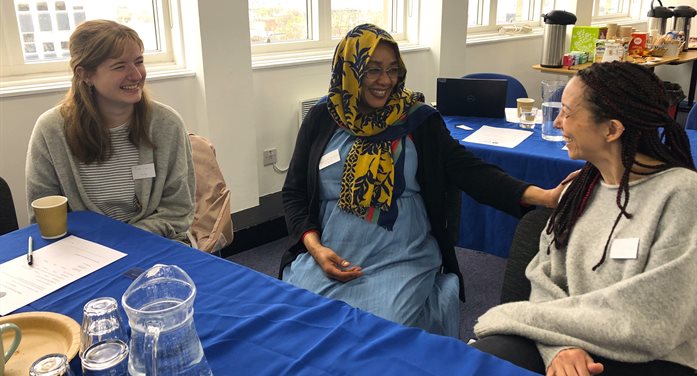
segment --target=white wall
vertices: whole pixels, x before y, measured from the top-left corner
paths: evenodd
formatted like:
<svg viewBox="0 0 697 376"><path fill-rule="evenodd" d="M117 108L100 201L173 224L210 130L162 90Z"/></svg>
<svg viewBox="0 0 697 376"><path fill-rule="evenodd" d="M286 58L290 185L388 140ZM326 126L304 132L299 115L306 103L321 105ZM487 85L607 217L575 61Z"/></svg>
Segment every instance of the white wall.
<svg viewBox="0 0 697 376"><path fill-rule="evenodd" d="M324 95L328 89L330 61L277 68L252 69L248 39L247 1L214 2L199 0L183 2L188 64L196 72L196 76L150 81L149 86L155 98L176 108L181 114L190 130L210 137L217 146L219 162L232 192L232 211L236 212L258 205L260 197L280 191L285 175L274 172L271 166L262 166L261 154L264 149L278 148L278 166L287 167L291 155L298 126L298 104L300 100ZM426 95L428 101L435 101L435 79L440 76L452 77L475 72L497 72L513 75L522 81L530 96L539 98L539 81L557 76L530 69L540 61L542 36L465 46L467 0L441 1L421 1L422 14L420 42L431 49L403 53L408 70L407 86ZM31 130L37 117L63 97L63 92L48 93L0 98L0 174L11 186L21 226L27 225L24 179L24 160ZM690 65L657 67L656 72L664 79L680 83L687 92ZM697 7L697 0L681 0L676 2ZM578 19L589 18L587 9Z"/></svg>

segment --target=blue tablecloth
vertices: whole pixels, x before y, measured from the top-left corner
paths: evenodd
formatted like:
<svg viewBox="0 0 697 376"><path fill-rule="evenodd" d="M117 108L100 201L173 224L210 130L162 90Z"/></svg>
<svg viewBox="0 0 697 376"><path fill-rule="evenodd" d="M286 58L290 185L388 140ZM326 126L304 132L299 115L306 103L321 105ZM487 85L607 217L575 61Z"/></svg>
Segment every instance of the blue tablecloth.
<svg viewBox="0 0 697 376"><path fill-rule="evenodd" d="M445 116L446 125L452 136L477 156L504 169L510 175L544 188L551 188L557 185L571 172L582 167L585 162L570 160L566 150L562 150L564 142L552 142L542 139L539 123L533 130L533 134L515 148L507 148L464 142L462 140L484 125L515 129L520 129L517 123L508 123L502 118L484 118ZM463 194L457 246L486 252L503 257L507 256L518 220L504 213L480 204ZM693 156L697 156L697 130L688 130ZM461 123L474 129L469 131L457 128Z"/></svg>
<svg viewBox="0 0 697 376"><path fill-rule="evenodd" d="M468 346L460 340L430 334L419 329L404 327L350 307L342 302L327 299L231 262L196 250L97 214L86 212L69 213L69 233L126 253L125 257L16 311L52 311L68 315L80 323L83 305L91 299L102 296L112 296L120 303L122 294L133 280L123 274L134 267L146 269L157 263L179 265L191 276L197 287L194 321L208 361L215 375L414 375L529 375L533 374ZM0 237L0 263L24 255L28 236L34 237L35 250L49 243L40 238L37 226L32 225ZM79 376L79 360L77 356L70 364Z"/></svg>

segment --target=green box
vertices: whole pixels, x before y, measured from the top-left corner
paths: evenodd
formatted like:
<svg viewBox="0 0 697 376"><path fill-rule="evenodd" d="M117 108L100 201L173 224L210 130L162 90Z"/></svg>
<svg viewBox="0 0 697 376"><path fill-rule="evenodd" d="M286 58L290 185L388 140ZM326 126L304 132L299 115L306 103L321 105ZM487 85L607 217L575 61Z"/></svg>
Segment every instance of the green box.
<svg viewBox="0 0 697 376"><path fill-rule="evenodd" d="M591 58L595 55L596 40L606 38L607 31L607 27L593 26L573 26L570 47L570 51L576 51L587 52Z"/></svg>

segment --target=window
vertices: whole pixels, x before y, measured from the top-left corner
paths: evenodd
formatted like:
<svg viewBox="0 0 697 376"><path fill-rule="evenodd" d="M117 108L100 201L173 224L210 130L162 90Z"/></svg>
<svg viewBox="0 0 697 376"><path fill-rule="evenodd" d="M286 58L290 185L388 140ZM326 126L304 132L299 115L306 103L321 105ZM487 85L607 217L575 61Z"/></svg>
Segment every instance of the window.
<svg viewBox="0 0 697 376"><path fill-rule="evenodd" d="M250 38L253 53L284 52L311 49L332 48L336 46L337 41L345 35L348 30L361 23L373 23L389 31L396 40L406 40L409 20L417 20L406 8L417 7L416 1L398 0L249 0Z"/></svg>
<svg viewBox="0 0 697 376"><path fill-rule="evenodd" d="M526 25L534 28L543 25L542 16L546 13L555 9L568 11L577 15L590 13L592 6L592 22L597 23L603 23L609 20L639 20L645 18L647 8L650 0L578 0L574 1L562 0L470 0L468 4L468 33L479 33L484 34L498 31L505 26L519 26Z"/></svg>
<svg viewBox="0 0 697 376"><path fill-rule="evenodd" d="M10 0L1 2L0 17L2 32L0 52L0 62L2 85L6 87L12 78L22 75L47 75L59 73L69 74L68 62L69 58L68 41L72 32L78 24L89 19L109 19L127 25L137 31L144 43L147 62L173 62L170 28L163 25L170 23L169 12L170 0L62 0Z"/></svg>
<svg viewBox="0 0 697 376"><path fill-rule="evenodd" d="M542 14L546 11L554 9L555 0L477 0L469 2L468 15L468 30L475 32L487 32L498 31L501 26L520 25L539 26Z"/></svg>
<svg viewBox="0 0 697 376"><path fill-rule="evenodd" d="M609 19L631 18L638 19L646 17L646 11L642 12L642 0L594 0L593 7L593 21L601 21Z"/></svg>
<svg viewBox="0 0 697 376"><path fill-rule="evenodd" d="M279 0L271 1L251 0L249 3L250 25L250 38L252 45L264 43L284 42L293 41L303 41L311 38L309 7L306 0Z"/></svg>
<svg viewBox="0 0 697 376"><path fill-rule="evenodd" d="M371 23L379 26L393 34L403 34L403 18L400 14L404 14L403 8L404 0L398 1L364 1L364 2L352 0L331 0L331 37L334 39L340 39L344 37L348 31L357 25L364 23Z"/></svg>

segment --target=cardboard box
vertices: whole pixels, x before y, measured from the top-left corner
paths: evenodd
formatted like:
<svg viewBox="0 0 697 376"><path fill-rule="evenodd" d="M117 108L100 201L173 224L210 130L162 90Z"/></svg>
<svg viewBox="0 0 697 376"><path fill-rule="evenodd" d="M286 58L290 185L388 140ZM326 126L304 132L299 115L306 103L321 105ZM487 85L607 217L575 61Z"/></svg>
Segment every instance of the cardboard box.
<svg viewBox="0 0 697 376"><path fill-rule="evenodd" d="M642 56L646 46L648 35L646 32L636 32L632 34L631 41L629 42L628 51L629 55L637 55Z"/></svg>
<svg viewBox="0 0 697 376"><path fill-rule="evenodd" d="M596 45L596 41L599 39L606 39L607 27L593 26L573 26L570 47L570 51L576 51L587 52L591 58L591 60L594 60Z"/></svg>

